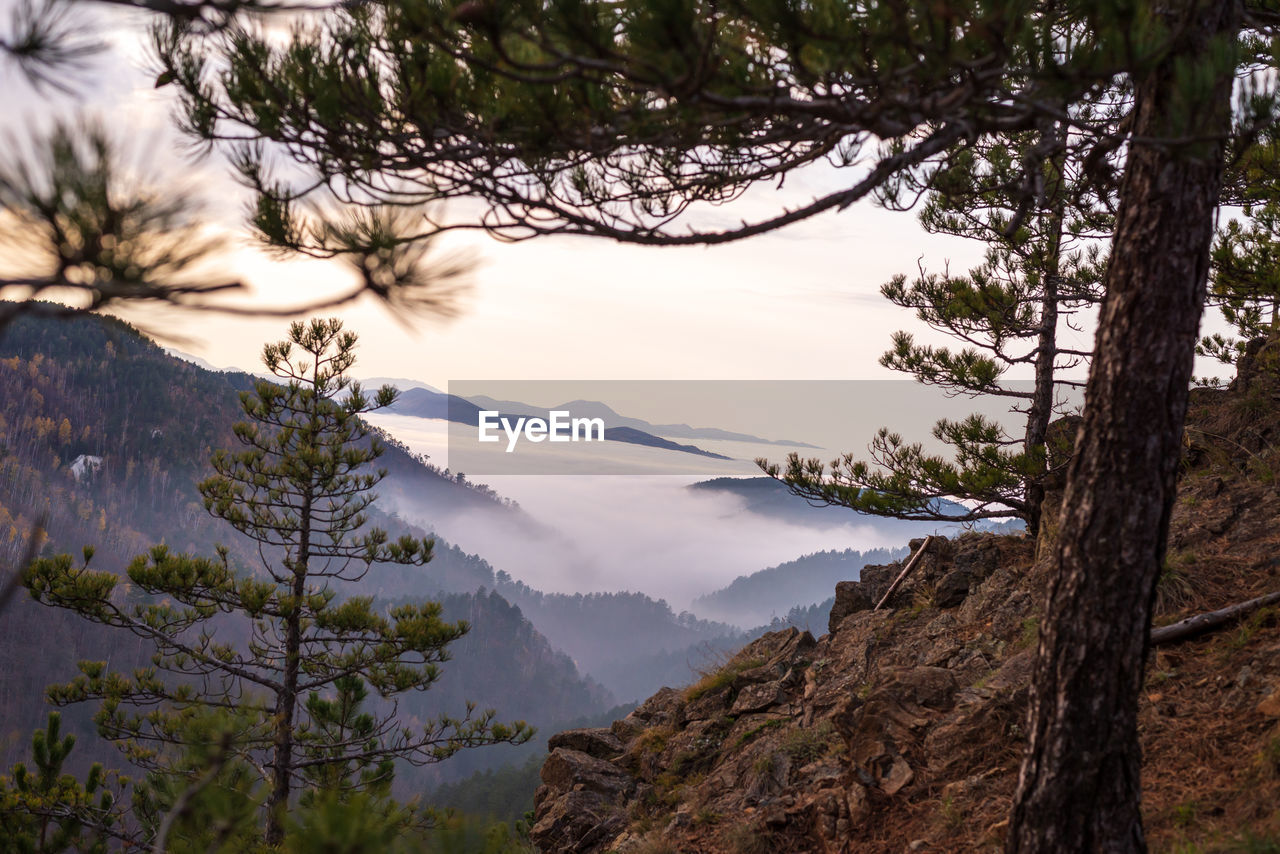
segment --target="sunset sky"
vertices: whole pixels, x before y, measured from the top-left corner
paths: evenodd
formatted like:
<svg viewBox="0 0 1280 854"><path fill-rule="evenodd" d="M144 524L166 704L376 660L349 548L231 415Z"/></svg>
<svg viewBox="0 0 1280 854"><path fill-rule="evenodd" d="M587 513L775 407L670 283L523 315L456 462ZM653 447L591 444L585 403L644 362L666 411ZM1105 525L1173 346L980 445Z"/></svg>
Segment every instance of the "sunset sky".
<svg viewBox="0 0 1280 854"><path fill-rule="evenodd" d="M894 377L876 363L894 329L905 328L930 337L915 318L879 297L878 287L895 273L915 271L918 259L931 269L965 269L980 258L982 247L974 242L925 234L911 214L886 212L865 201L840 214L827 214L774 234L716 248L663 249L627 246L593 238L548 238L511 246L475 234L456 239L443 248L467 252L478 261L461 316L451 321L398 317L368 300L339 311L362 338L358 374L405 377L443 387L452 379L857 379ZM145 176L192 188L208 207L211 229L229 236L223 273L250 281L262 303L291 304L344 286L349 276L337 263L268 260L240 231L246 195L216 158L196 159L170 127L170 90L154 88L146 52L143 15L119 10L86 12L78 5L76 14L95 14L110 45L76 81L76 97L35 90L11 67L0 72L7 107L3 120L7 137L17 146L32 127L46 126L52 118L99 117L115 130ZM134 311L124 315L149 331L167 333L171 345L217 365L257 369L261 343L282 337L285 320ZM834 169L819 169L789 177L785 189L758 188L727 210L735 218L806 200L844 178ZM1088 331L1071 336L1077 346L1091 339ZM0 0L4 19L15 0Z"/></svg>

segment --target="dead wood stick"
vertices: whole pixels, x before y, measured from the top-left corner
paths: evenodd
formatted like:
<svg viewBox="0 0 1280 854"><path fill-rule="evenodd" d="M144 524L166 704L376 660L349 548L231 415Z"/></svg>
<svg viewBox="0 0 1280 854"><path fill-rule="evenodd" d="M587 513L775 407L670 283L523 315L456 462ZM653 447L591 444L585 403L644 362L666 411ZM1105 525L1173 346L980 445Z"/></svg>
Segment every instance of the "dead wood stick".
<svg viewBox="0 0 1280 854"><path fill-rule="evenodd" d="M912 570L933 540L933 536L928 534L919 548L892 583L879 601L872 610L879 610L888 600Z"/></svg>
<svg viewBox="0 0 1280 854"><path fill-rule="evenodd" d="M1175 623L1151 630L1150 641L1152 646L1178 642L1218 627L1244 616L1253 611L1271 604L1280 603L1280 590L1266 595L1232 605L1218 610L1207 612L1190 617Z"/></svg>

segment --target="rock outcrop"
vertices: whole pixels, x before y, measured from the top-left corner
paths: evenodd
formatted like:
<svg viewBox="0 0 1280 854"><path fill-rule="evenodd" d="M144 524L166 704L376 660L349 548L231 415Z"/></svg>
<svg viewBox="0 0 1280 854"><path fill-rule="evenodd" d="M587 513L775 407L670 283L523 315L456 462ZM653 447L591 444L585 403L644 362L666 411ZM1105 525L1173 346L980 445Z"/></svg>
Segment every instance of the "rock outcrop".
<svg viewBox="0 0 1280 854"><path fill-rule="evenodd" d="M881 610L872 610L903 566L866 566L858 580L839 582L826 636L817 639L796 629L769 633L749 644L718 669L683 690L665 688L607 730L576 730L554 736L537 795L533 840L543 852L822 852L976 851L1000 849L1023 746L1023 729L1048 563L1027 537L969 533L950 540L935 538L915 569ZM1262 614L1233 634L1155 652L1142 705L1148 833L1155 848L1207 844L1206 850L1236 850L1220 842L1254 832L1280 834L1280 634L1275 614ZM1258 419L1258 408L1280 413L1278 385L1253 378L1240 389L1193 394L1185 467L1171 532L1168 569L1158 591L1157 619L1166 621L1280 588L1280 419Z"/></svg>
<svg viewBox="0 0 1280 854"><path fill-rule="evenodd" d="M871 610L902 566L865 567L861 580L839 583L831 633L820 640L794 628L765 635L743 648L721 668L683 691L664 689L607 730L575 730L553 736L538 795L532 838L544 852L624 852L655 831L701 839L714 850L726 833L818 840L831 851L872 813L877 801L923 785L928 776L928 736L946 723L948 745L979 738L967 732L958 708L984 704L988 695L970 684L991 671L998 651L1019 640L1031 598L1012 595L1011 575L1027 572L1032 547L1026 539L973 533L953 541L935 537L910 577L882 611ZM1005 636L973 630L971 624L980 615ZM913 618L927 612L932 618L917 632ZM720 826L731 815L735 827Z"/></svg>

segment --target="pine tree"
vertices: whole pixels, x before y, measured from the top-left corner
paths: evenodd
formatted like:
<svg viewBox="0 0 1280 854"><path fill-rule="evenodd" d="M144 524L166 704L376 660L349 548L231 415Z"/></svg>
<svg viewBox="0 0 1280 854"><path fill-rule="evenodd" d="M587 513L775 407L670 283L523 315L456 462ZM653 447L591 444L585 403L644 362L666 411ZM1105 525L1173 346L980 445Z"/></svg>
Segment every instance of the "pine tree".
<svg viewBox="0 0 1280 854"><path fill-rule="evenodd" d="M1250 342L1260 338L1271 344L1280 336L1280 141L1275 141L1273 130L1262 144L1245 154L1228 176L1230 200L1241 204L1243 219L1230 219L1220 229L1213 247L1210 298L1237 337L1230 337L1217 333L1201 338L1197 352L1228 365L1236 365Z"/></svg>
<svg viewBox="0 0 1280 854"><path fill-rule="evenodd" d="M1278 23L1269 5L1238 0L1140 0L1136 3L920 2L621 2L362 4L325 16L281 45L234 30L222 39L201 40L179 25L159 32L156 51L184 103L184 127L205 142L235 141L242 177L260 193L254 223L273 244L324 253L332 248L321 232L305 229L300 200L309 193L390 205L477 196L487 203L477 220L430 218L421 233L476 226L515 240L545 234L588 234L642 244L695 246L747 238L865 199L894 174L920 168L957 145L993 134L1031 131L1107 94L1118 80L1132 88L1131 108L1074 126L1060 144L1089 163L1122 151L1124 170L1080 437L1068 470L1061 523L1049 553L1056 567L1035 670L1028 750L1010 826L1011 851L1143 850L1136 702L1146 659L1151 604L1165 546L1213 227L1229 137L1246 140L1275 119L1276 101L1260 71L1273 66ZM810 199L747 222L702 217L708 208L825 158L839 176ZM1046 144L1027 159L1020 215L1035 205L1042 165L1062 150ZM267 141L285 146L311 176L295 185L270 169Z"/></svg>
<svg viewBox="0 0 1280 854"><path fill-rule="evenodd" d="M15 854L73 851L89 854L105 854L112 839L120 835L115 810L115 793L102 766L96 763L91 767L83 783L62 769L77 740L74 735L62 736L60 713L50 712L45 729L35 731L32 738L32 769L21 763L14 767L10 776L0 778L0 835L3 839L3 850Z"/></svg>
<svg viewBox="0 0 1280 854"><path fill-rule="evenodd" d="M1000 136L961 147L921 181L908 172L884 189L887 205L909 207L922 195L926 197L919 219L927 231L975 239L987 244L984 262L962 275L928 273L922 266L915 280L899 274L880 289L886 298L962 344L962 350L919 344L909 332L898 331L880 364L952 394L1006 398L1025 417L1022 437L1011 438L1000 425L977 413L959 421L941 420L932 428L934 437L954 449L951 459L927 451L886 427L871 439L869 463L847 453L826 467L819 460L790 455L784 467L761 460L760 467L812 503L842 505L860 512L901 518L956 522L1007 517L1024 519L1033 535L1038 531L1047 458L1045 441L1061 387L1084 385L1059 374L1084 362L1090 353L1061 345L1058 328L1076 311L1100 302L1105 259L1099 247L1110 226L1109 193L1074 160L1060 154L1043 163L1043 189L1031 209L1019 217L1023 165L1047 135L1068 133L1062 123L1050 123L1046 131ZM1035 377L1030 387L1005 379L1010 368L1029 367ZM939 499L967 501L968 505L940 505Z"/></svg>
<svg viewBox="0 0 1280 854"><path fill-rule="evenodd" d="M0 258L0 329L21 315L69 316L120 304L149 303L235 313L290 315L341 305L367 293L400 309L447 316L454 314L471 262L466 256L427 259L428 242L411 240L412 218L393 211L355 214L322 229L333 250L327 256L341 258L356 274L357 283L345 292L281 309L249 308L221 298L245 292L245 281L220 279L213 272L226 243L206 236L201 199L160 175L140 176L122 152L122 140L100 123L63 124L33 132L27 146L12 146L0 164L0 240L22 248ZM58 295L58 303L40 299L51 292ZM0 57L8 45L0 33ZM46 3L46 13L56 12L55 4Z"/></svg>
<svg viewBox="0 0 1280 854"><path fill-rule="evenodd" d="M388 761L437 762L466 747L527 740L532 732L522 723L498 724L493 711L441 718L415 730L401 725L388 705L358 713L365 684L382 697L429 688L439 677L449 644L467 632L466 624L443 621L439 603L406 604L380 611L369 596L338 597L338 588L355 584L377 563L423 566L431 559L432 541L403 537L392 542L382 530L367 527L367 511L384 471L366 471L383 451L359 415L392 403L396 391L385 386L370 397L346 376L355 359L356 337L334 319L292 324L289 340L264 347L264 364L283 384L261 382L241 399L247 419L234 429L243 450L213 455L214 475L199 485L208 510L260 546L264 565L253 575L232 570L225 551L213 558L176 554L161 545L133 561L126 575L135 592L121 599L118 576L90 569L91 548L79 566L67 555L36 561L25 573L24 582L38 602L72 609L94 622L126 629L155 645L154 667L127 674L108 672L103 662L81 662L79 678L49 691L57 705L98 700L97 724L102 735L121 743L131 761L160 773L173 751L188 747L189 722L208 709L229 709L248 722L230 749L232 757L262 769L270 784L264 820L266 842L275 845L283 839L285 811L296 789L335 777L346 790L375 787L385 780Z"/></svg>
<svg viewBox="0 0 1280 854"><path fill-rule="evenodd" d="M279 40L229 25L209 34L185 9L158 32L159 84L178 88L184 128L203 142L231 144L242 176L260 193L253 223L272 243L324 255L344 247L300 213L308 197L395 207L469 196L487 202L473 221L456 208L421 222L420 236L456 228L484 228L514 240L545 234L589 234L643 244L696 245L748 238L864 199L896 172L920 168L952 146L991 134L1030 130L1124 81L1133 88L1133 106L1119 117L1074 125L1068 148L1123 151L1125 165L1080 438L1071 461L1032 696L1028 751L1010 824L1011 851L1143 850L1136 717L1153 595L1165 544L1225 156L1233 136L1245 146L1277 113L1269 81L1280 23L1271 4L1252 0L1087 0L1073 3L894 0L791 2L518 1L344 4ZM845 171L810 200L744 223L702 215L711 207L823 159ZM308 172L294 185L268 168L277 144ZM1027 162L1026 205L1034 203L1039 166L1056 152L1041 149ZM236 12L210 1L194 5L223 23Z"/></svg>

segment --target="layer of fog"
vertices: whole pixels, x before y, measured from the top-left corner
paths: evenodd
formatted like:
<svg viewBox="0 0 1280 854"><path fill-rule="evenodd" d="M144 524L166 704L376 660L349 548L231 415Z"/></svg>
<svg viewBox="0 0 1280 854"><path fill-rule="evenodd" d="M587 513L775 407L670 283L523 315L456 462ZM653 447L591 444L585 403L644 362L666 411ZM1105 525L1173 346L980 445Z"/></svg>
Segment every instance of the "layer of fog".
<svg viewBox="0 0 1280 854"><path fill-rule="evenodd" d="M637 591L666 600L679 612L695 597L725 586L736 578L821 549L866 549L903 544L863 523L815 528L748 513L735 496L685 489L702 476L508 475L481 478L501 494L518 502L524 514L537 521L543 533L531 533L532 527L502 513L475 512L452 515L428 508L397 507L398 513L431 529L468 552L479 554L495 567L539 590L570 593ZM447 430L444 423L406 416L378 414L369 419L439 466L447 465Z"/></svg>

